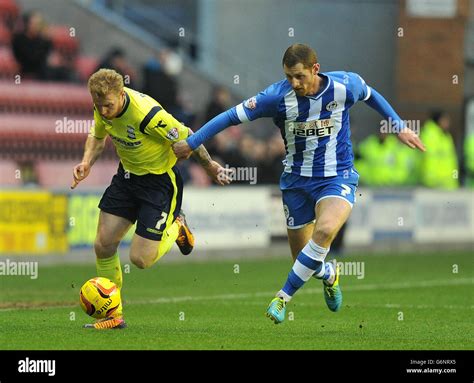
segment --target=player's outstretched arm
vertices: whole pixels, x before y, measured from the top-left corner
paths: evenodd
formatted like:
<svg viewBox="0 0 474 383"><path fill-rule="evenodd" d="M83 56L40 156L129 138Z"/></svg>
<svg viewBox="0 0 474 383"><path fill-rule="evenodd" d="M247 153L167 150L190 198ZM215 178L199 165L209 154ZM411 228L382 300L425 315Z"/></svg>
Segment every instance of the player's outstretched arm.
<svg viewBox="0 0 474 383"><path fill-rule="evenodd" d="M229 126L236 125L263 117L274 117L278 110L278 106L284 94L280 91L280 87L277 83L272 85L257 95L216 116L208 122L195 133L184 141L176 142L173 146L173 150L178 159L185 159L189 157L191 152Z"/></svg>
<svg viewBox="0 0 474 383"><path fill-rule="evenodd" d="M222 186L230 184L232 179L231 177L232 173L231 169L224 168L218 163L212 159L204 145L201 145L192 152L193 158L195 158L205 170L206 172L213 181ZM189 128L190 135L194 133ZM186 142L185 140L180 142Z"/></svg>
<svg viewBox="0 0 474 383"><path fill-rule="evenodd" d="M400 141L411 148L415 149L416 148L424 152L426 149L424 145L421 141L416 133L410 129L404 126L403 120L401 119L392 107L383 96L374 89L370 87L370 97L365 101L369 106L376 110L384 117L395 122L398 126L398 130L397 134Z"/></svg>
<svg viewBox="0 0 474 383"><path fill-rule="evenodd" d="M179 141L173 145L173 150L178 159L183 159L188 158L192 151L211 138L230 126L240 124L248 121L252 121L262 117L273 117L277 114L279 105L285 93L281 91L281 82L271 85L267 88L255 96L239 104L216 116L208 122L195 133L184 141Z"/></svg>
<svg viewBox="0 0 474 383"><path fill-rule="evenodd" d="M178 159L187 159L195 149L214 136L223 130L232 125L240 124L241 122L232 117L232 114L229 109L228 111L222 113L212 119L208 122L195 133L184 140L174 143L172 147L175 154Z"/></svg>
<svg viewBox="0 0 474 383"><path fill-rule="evenodd" d="M84 155L82 161L74 167L73 172L73 181L71 185L71 189L74 189L78 184L80 182L88 176L91 168L104 149L105 145L105 139L99 139L95 137L90 135L87 139L85 146Z"/></svg>

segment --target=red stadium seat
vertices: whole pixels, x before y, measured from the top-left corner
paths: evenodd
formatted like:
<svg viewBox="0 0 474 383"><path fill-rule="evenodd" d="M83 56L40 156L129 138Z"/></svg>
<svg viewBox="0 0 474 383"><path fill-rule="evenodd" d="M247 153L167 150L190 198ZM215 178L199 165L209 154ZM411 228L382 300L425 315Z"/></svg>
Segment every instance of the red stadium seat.
<svg viewBox="0 0 474 383"><path fill-rule="evenodd" d="M79 158L82 156L84 144L90 127L92 124L92 120L80 119L82 120L69 119L65 120L63 116L28 115L0 114L0 157L5 158L14 159L20 161L31 161L48 158L56 159L61 157L74 158Z"/></svg>
<svg viewBox="0 0 474 383"><path fill-rule="evenodd" d="M83 156L84 146L89 130L93 123L92 114L85 117L71 117L27 114L20 115L10 114L0 114L0 158L7 159L13 159L17 161L24 161L72 159L79 161ZM112 140L108 139L100 159L117 161L117 157Z"/></svg>
<svg viewBox="0 0 474 383"><path fill-rule="evenodd" d="M76 61L75 66L75 68L79 75L79 77L82 81L86 82L90 76L95 70L98 66L99 65L99 61L96 57L79 56Z"/></svg>
<svg viewBox="0 0 474 383"><path fill-rule="evenodd" d="M66 119L62 116L39 115L21 114L0 114L0 135L8 133L9 134L16 134L25 133L34 135L43 134L67 134L72 135L72 133L78 134L82 132L81 138L84 140L88 132L87 127L91 125L90 121L86 121L82 124L75 123L76 119ZM70 120L71 122L76 129L70 128L69 134L67 130L67 125ZM84 125L84 133L83 131L82 125ZM90 115L90 119L92 122L92 119Z"/></svg>
<svg viewBox="0 0 474 383"><path fill-rule="evenodd" d="M39 184L44 187L49 188L69 188L73 179L72 174L74 166L81 161L74 161L68 160L66 161L38 161L36 165L36 170ZM109 185L114 174L116 174L118 166L118 161L108 161L98 160L91 169L91 172L87 178L79 184L78 189L97 187L102 188Z"/></svg>
<svg viewBox="0 0 474 383"><path fill-rule="evenodd" d="M0 21L0 46L10 46L11 42L12 34L8 27L4 24L6 23Z"/></svg>
<svg viewBox="0 0 474 383"><path fill-rule="evenodd" d="M14 76L19 74L19 66L14 57L12 53L10 48L6 47L0 47L0 77L8 78L10 79L9 83L13 85Z"/></svg>
<svg viewBox="0 0 474 383"><path fill-rule="evenodd" d="M8 186L10 187L19 186L22 184L21 180L18 176L18 171L19 167L16 162L9 160L0 160L0 186Z"/></svg>
<svg viewBox="0 0 474 383"><path fill-rule="evenodd" d="M0 19L4 20L11 28L19 14L19 8L14 0L0 0Z"/></svg>
<svg viewBox="0 0 474 383"><path fill-rule="evenodd" d="M64 26L53 25L49 27L48 33L51 39L55 48L59 51L64 54L71 55L76 55L79 49L79 40L75 37L71 36L70 27Z"/></svg>
<svg viewBox="0 0 474 383"><path fill-rule="evenodd" d="M0 112L7 113L28 113L74 115L91 115L93 108L92 101L87 89L85 86L71 84L39 82L28 80L23 80L20 84L16 84L12 81L0 81Z"/></svg>

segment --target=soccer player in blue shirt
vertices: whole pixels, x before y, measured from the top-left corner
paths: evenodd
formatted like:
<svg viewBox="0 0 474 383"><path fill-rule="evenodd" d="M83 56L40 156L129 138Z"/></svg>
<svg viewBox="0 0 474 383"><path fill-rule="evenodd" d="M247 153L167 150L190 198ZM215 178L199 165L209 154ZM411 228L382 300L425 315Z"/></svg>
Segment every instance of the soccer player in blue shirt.
<svg viewBox="0 0 474 383"><path fill-rule="evenodd" d="M217 116L208 122L196 134L174 144L173 149L178 158L187 158L194 149L227 127L262 117L272 117L281 132L286 147L286 157L280 183L288 231L288 238L294 263L286 282L267 308L266 314L276 325L285 319L286 305L299 288L312 277L322 280L324 296L328 307L331 311L338 311L342 304L342 294L339 284L339 270L335 262L324 262L331 244L343 224L347 221L354 203L359 176L353 165L353 152L350 137L349 110L357 101L363 101L392 123L392 129L403 143L414 149L425 150L424 145L413 131L405 127L401 119L385 99L356 73L341 71L321 73L316 53L310 46L295 43L286 50L282 62L286 79L273 84L257 95Z"/></svg>

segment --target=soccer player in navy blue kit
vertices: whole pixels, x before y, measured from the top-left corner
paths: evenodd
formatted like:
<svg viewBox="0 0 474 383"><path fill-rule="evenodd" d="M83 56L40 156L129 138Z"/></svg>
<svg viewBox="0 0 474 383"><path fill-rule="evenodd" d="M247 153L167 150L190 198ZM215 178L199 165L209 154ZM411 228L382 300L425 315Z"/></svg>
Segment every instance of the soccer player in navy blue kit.
<svg viewBox="0 0 474 383"><path fill-rule="evenodd" d="M281 132L286 147L286 157L280 183L288 232L288 238L294 263L286 282L267 308L266 315L277 324L285 320L286 306L298 289L312 277L322 280L324 296L329 310L336 312L342 307L342 294L339 284L339 270L335 262L324 262L331 244L340 229L350 215L354 202L359 176L353 165L353 152L350 137L349 108L359 101L363 101L392 123L392 129L403 143L414 149L425 150L424 145L413 131L405 127L401 119L385 99L356 73L341 71L321 73L316 53L310 46L295 43L286 50L282 62L286 79L273 84L255 96L217 116L206 124L196 133L185 140L174 143L173 150L178 158L187 158L194 149L227 127L262 117L272 117Z"/></svg>

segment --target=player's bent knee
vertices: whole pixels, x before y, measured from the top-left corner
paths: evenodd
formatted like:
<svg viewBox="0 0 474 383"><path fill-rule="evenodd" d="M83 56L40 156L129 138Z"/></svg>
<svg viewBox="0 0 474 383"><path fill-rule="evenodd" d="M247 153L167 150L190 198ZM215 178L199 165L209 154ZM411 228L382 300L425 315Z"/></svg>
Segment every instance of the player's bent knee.
<svg viewBox="0 0 474 383"><path fill-rule="evenodd" d="M141 258L137 258L139 257L135 258L131 258L131 262L137 267L140 269L144 269L147 268L146 262Z"/></svg>
<svg viewBox="0 0 474 383"><path fill-rule="evenodd" d="M100 257L105 258L113 256L116 252L119 244L119 242L109 242L103 241L99 238L96 238L95 242L94 243L94 248L97 256Z"/></svg>
<svg viewBox="0 0 474 383"><path fill-rule="evenodd" d="M142 254L136 255L132 255L131 253L130 259L132 263L136 266L141 269L145 269L151 267L154 263L154 259L156 259L156 254L151 255L140 255Z"/></svg>
<svg viewBox="0 0 474 383"><path fill-rule="evenodd" d="M318 242L322 241L323 243L332 242L332 241L335 237L337 233L337 229L336 229L330 225L321 225L315 229L315 234L314 236L317 242Z"/></svg>

